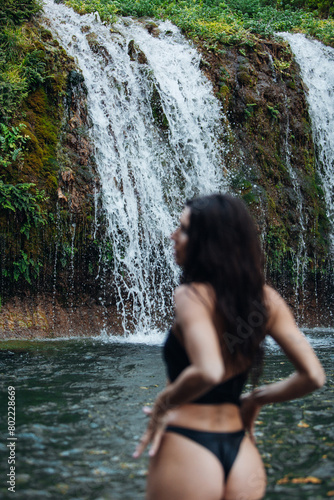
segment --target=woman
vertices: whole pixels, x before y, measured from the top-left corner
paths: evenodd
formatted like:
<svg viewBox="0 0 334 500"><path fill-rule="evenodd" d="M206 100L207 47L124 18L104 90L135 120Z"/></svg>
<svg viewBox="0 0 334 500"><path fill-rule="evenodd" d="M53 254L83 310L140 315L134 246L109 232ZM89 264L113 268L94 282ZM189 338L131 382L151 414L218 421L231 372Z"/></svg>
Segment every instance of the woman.
<svg viewBox="0 0 334 500"><path fill-rule="evenodd" d="M169 379L167 387L158 396L152 409L143 409L150 417L148 428L133 456L137 458L151 441L147 494L148 500L257 500L264 497L266 478L262 461L254 442L254 422L262 406L270 403L284 401L300 397L323 385L325 380L324 372L314 352L296 325L288 307L278 293L264 283L262 271L262 256L255 226L244 204L232 196L219 194L195 199L187 203L180 219L180 225L171 237L174 242L176 263L183 268L183 284L175 290L175 320L164 347L164 353ZM296 368L295 373L285 380L257 388L240 399L241 392L248 375L255 383L260 373L263 353L262 342L268 333L279 344Z"/></svg>

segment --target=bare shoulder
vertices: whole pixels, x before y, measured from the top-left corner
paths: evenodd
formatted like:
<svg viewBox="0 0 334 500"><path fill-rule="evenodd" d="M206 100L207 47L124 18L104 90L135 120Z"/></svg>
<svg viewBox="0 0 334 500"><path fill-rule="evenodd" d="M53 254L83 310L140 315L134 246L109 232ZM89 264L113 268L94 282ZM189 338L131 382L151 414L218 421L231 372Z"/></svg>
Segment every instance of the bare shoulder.
<svg viewBox="0 0 334 500"><path fill-rule="evenodd" d="M265 303L268 309L269 315L276 314L279 310L286 309L290 309L289 308L286 302L277 290L268 285L264 285L264 297Z"/></svg>
<svg viewBox="0 0 334 500"><path fill-rule="evenodd" d="M192 283L182 285L176 288L174 294L174 298L177 317L181 318L190 317L194 320L207 315L212 316L214 310L215 300L215 295L213 290L210 285L207 285L203 283Z"/></svg>
<svg viewBox="0 0 334 500"><path fill-rule="evenodd" d="M280 294L273 288L265 284L264 292L265 302L267 307L268 313L268 320L267 327L270 334L274 335L280 332L280 335L284 335L286 331L291 332L291 329L298 330L293 314L289 306Z"/></svg>
<svg viewBox="0 0 334 500"><path fill-rule="evenodd" d="M174 292L174 299L176 305L189 305L193 304L198 306L200 305L205 306L210 308L208 309L213 309L215 298L215 294L211 286L205 283L192 283L188 285L181 285L176 288Z"/></svg>
<svg viewBox="0 0 334 500"><path fill-rule="evenodd" d="M269 307L281 306L285 302L283 298L279 293L279 292L272 287L268 285L264 285L264 296L268 306Z"/></svg>

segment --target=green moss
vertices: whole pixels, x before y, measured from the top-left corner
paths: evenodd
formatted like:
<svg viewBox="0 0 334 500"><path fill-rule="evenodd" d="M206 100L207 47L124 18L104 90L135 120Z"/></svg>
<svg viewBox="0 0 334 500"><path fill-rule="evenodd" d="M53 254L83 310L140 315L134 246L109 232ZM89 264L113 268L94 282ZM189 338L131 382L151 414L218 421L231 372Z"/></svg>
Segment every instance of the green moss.
<svg viewBox="0 0 334 500"><path fill-rule="evenodd" d="M34 23L21 27L24 34L24 44L21 43L18 64L27 59L28 54L35 54L43 63L43 73L50 77L37 79L34 86L30 86L29 91L16 96L15 110L7 106L11 113L8 118L13 125L24 124L24 133L27 137L23 159L19 157L0 172L4 181L15 188L26 182L34 182L40 189L44 189L48 196L38 202L43 214L49 213L48 217L44 216L44 226L30 225L29 235L25 229L28 220L24 211L17 209L13 210L0 206L0 241L2 257L0 264L1 288L0 294L4 297L30 286L32 291L36 289L37 280L45 280L45 289L51 286L54 269L53 259L59 245L59 238L67 249L72 243L72 225L73 217L67 205L60 215L53 215L59 183L59 173L60 167L58 156L63 130L64 102L63 97L67 93L68 77L74 68L73 61L67 57L63 49L57 49L52 38L51 33ZM85 214L91 213L92 206L87 199L86 208L83 203L82 222L77 224L77 239L75 248L83 248L86 231L91 231L93 220L84 221ZM70 161L68 152L64 151L63 164ZM90 181L86 179L85 189ZM1 101L0 103L0 123L1 121ZM43 51L43 57L38 51ZM78 262L79 267L85 267Z"/></svg>
<svg viewBox="0 0 334 500"><path fill-rule="evenodd" d="M290 80L290 81L287 82L287 85L290 89L295 90L296 90L296 86L295 82Z"/></svg>
<svg viewBox="0 0 334 500"><path fill-rule="evenodd" d="M238 74L238 80L241 84L246 85L250 85L252 81L251 76L247 71L239 71Z"/></svg>

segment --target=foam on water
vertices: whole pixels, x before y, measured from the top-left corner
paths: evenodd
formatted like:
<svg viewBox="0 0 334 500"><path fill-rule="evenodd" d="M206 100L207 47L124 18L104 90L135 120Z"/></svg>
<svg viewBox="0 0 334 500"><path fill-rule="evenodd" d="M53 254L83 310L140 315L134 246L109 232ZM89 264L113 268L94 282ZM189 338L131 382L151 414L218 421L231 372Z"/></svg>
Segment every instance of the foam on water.
<svg viewBox="0 0 334 500"><path fill-rule="evenodd" d="M136 331L135 333L121 336L119 335L115 335L103 329L98 337L92 337L96 340L101 341L106 343L125 344L133 344L154 345L161 346L163 343L167 332L163 332L157 329L147 330Z"/></svg>

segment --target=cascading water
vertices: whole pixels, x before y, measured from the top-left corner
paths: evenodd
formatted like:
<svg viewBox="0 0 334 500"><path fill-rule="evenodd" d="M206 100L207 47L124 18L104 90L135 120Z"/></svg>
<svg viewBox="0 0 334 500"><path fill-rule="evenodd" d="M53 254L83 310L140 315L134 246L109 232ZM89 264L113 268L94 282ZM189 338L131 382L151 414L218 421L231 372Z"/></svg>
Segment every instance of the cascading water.
<svg viewBox="0 0 334 500"><path fill-rule="evenodd" d="M168 238L174 227L185 199L195 195L225 189L225 182L221 162L222 154L218 142L221 120L220 107L213 94L211 86L199 69L200 56L171 23L162 21L152 35L142 23L127 19L111 27L101 23L97 14L81 16L63 5L46 0L45 7L46 23L69 54L74 57L82 71L88 91L88 106L93 125L91 134L102 185L104 207L107 213L113 250L113 271L118 294L118 307L123 313L123 327L126 332L133 329L148 330L158 318L164 320L169 299L178 276L171 254L171 246ZM131 309L124 313L131 303Z"/></svg>
<svg viewBox="0 0 334 500"><path fill-rule="evenodd" d="M299 310L298 306L299 302L299 293L300 285L303 291L305 275L305 271L308 259L307 250L304 238L306 231L305 217L303 207L303 200L300 187L300 183L296 173L291 164L291 148L289 140L290 140L290 125L288 107L288 100L286 94L284 102L286 111L285 113L286 117L285 150L285 161L287 169L289 173L295 194L296 200L296 208L298 216L299 225L298 242L297 251L295 257L295 271L296 277L295 290L295 295L297 314L297 319L299 319ZM303 293L301 297L305 297Z"/></svg>
<svg viewBox="0 0 334 500"><path fill-rule="evenodd" d="M302 78L308 89L306 93L312 124L314 140L317 149L318 161L318 169L322 179L329 219L332 223L331 242L332 252L334 257L334 48L324 46L321 42L314 40L310 40L301 34L279 33L281 37L288 41L299 65L301 69Z"/></svg>

